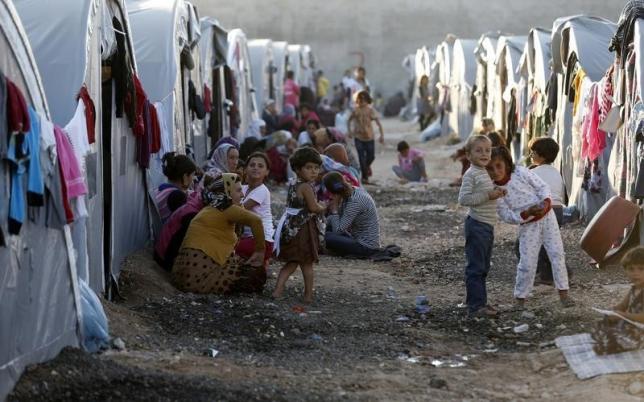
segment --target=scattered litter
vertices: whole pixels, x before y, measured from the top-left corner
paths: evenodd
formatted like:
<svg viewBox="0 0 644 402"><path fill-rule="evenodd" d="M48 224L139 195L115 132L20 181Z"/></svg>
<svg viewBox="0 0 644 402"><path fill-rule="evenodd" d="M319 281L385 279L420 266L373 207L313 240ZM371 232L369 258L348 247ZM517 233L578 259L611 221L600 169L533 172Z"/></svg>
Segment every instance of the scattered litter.
<svg viewBox="0 0 644 402"><path fill-rule="evenodd" d="M403 225L401 228L402 231L405 232L409 232L413 230L409 225Z"/></svg>
<svg viewBox="0 0 644 402"><path fill-rule="evenodd" d="M314 311L310 311L307 313L312 314L322 314L322 311L312 310Z"/></svg>
<svg viewBox="0 0 644 402"><path fill-rule="evenodd" d="M548 341L539 343L539 347L541 348L552 347L550 346L555 346L555 342L554 340L552 341Z"/></svg>
<svg viewBox="0 0 644 402"><path fill-rule="evenodd" d="M427 296L421 295L415 297L416 305L415 309L418 314L426 314L430 311L429 302Z"/></svg>
<svg viewBox="0 0 644 402"><path fill-rule="evenodd" d="M445 205L435 204L432 204L421 207L412 208L411 211L412 213L431 212L443 212L447 210L447 206Z"/></svg>
<svg viewBox="0 0 644 402"><path fill-rule="evenodd" d="M529 311L525 311L521 314L521 318L526 319L532 319L536 318L536 317L535 313Z"/></svg>
<svg viewBox="0 0 644 402"><path fill-rule="evenodd" d="M514 333L518 334L527 332L529 329L529 325L527 324L522 324L513 328Z"/></svg>
<svg viewBox="0 0 644 402"><path fill-rule="evenodd" d="M294 305L291 310L295 313L299 314L304 313L306 312L306 308L300 305Z"/></svg>
<svg viewBox="0 0 644 402"><path fill-rule="evenodd" d="M120 351L122 351L126 349L126 345L124 341L119 337L112 339L112 346L116 349Z"/></svg>
<svg viewBox="0 0 644 402"><path fill-rule="evenodd" d="M395 289L391 286L387 288L387 292L386 297L387 299L392 300L397 299L397 295Z"/></svg>
<svg viewBox="0 0 644 402"><path fill-rule="evenodd" d="M445 367L448 368L459 368L464 367L466 366L465 362L447 359L448 360L433 359L431 362L432 366L439 368Z"/></svg>
<svg viewBox="0 0 644 402"><path fill-rule="evenodd" d="M462 302L463 303L459 303L457 306L457 308L462 309L466 308L467 306L467 304Z"/></svg>
<svg viewBox="0 0 644 402"><path fill-rule="evenodd" d="M535 327L538 329L542 329L544 327L543 324L539 323L535 324Z"/></svg>
<svg viewBox="0 0 644 402"><path fill-rule="evenodd" d="M405 322L410 321L410 318L406 316L402 315L403 316L399 316L396 320L398 322Z"/></svg>
<svg viewBox="0 0 644 402"><path fill-rule="evenodd" d="M312 334L310 337L311 340L316 341L322 341L322 337L321 336L316 334Z"/></svg>
<svg viewBox="0 0 644 402"><path fill-rule="evenodd" d="M566 325L562 324L557 327L556 328L556 329L561 330L565 330L567 328Z"/></svg>
<svg viewBox="0 0 644 402"><path fill-rule="evenodd" d="M219 353L219 351L213 348L209 348L206 352L206 354L208 357L215 358Z"/></svg>
<svg viewBox="0 0 644 402"><path fill-rule="evenodd" d="M526 347L531 346L531 343L527 342L517 341L516 344L517 346Z"/></svg>
<svg viewBox="0 0 644 402"><path fill-rule="evenodd" d="M493 353L497 353L499 349L497 348L489 348L491 349L486 349L482 351L485 353L489 353L489 354Z"/></svg>

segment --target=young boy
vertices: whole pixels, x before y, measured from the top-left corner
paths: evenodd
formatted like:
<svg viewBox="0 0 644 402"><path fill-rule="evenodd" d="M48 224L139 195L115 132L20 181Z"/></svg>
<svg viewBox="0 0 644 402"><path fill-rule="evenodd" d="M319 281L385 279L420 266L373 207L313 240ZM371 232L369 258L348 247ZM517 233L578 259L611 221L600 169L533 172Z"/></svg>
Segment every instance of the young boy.
<svg viewBox="0 0 644 402"><path fill-rule="evenodd" d="M406 141L400 141L397 146L399 166L392 166L392 168L395 174L404 182L427 182L427 177L424 159L424 153L420 150L415 148L411 148Z"/></svg>
<svg viewBox="0 0 644 402"><path fill-rule="evenodd" d="M560 172L551 165L556 158L559 151L559 147L556 141L551 138L545 137L540 137L532 140L529 146L530 150L530 156L533 163L532 172L542 179L549 187L551 191L551 207L555 213L559 226L561 226L563 221L563 206L565 194L565 187ZM539 277L535 282L538 284L553 285L553 279L552 268L544 247L540 250L537 273L539 273ZM570 269L567 267L569 278L571 275Z"/></svg>
<svg viewBox="0 0 644 402"><path fill-rule="evenodd" d="M504 190L495 187L485 168L490 161L492 144L490 139L484 135L474 135L469 138L465 146L466 156L472 165L464 174L459 194L458 203L471 208L465 221L465 248L467 263L465 271L466 293L466 302L468 309L468 314L472 317L493 317L497 315L497 311L487 304L486 278L489 271L494 237L494 227L497 217L495 200L505 195Z"/></svg>
<svg viewBox="0 0 644 402"><path fill-rule="evenodd" d="M380 131L379 142L384 145L384 133L382 125L375 110L371 107L372 99L368 92L363 90L358 93L356 99L356 107L352 112L348 120L349 133L348 138L355 137L355 144L360 164L363 184L369 184L369 178L371 175L371 165L375 158L375 147L374 132L372 124L374 120Z"/></svg>

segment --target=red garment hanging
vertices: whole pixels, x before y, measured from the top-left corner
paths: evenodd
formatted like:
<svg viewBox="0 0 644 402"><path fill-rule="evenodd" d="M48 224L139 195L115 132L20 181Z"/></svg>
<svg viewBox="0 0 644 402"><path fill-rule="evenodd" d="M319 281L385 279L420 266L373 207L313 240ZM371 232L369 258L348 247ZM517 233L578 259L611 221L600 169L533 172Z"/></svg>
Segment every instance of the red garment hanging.
<svg viewBox="0 0 644 402"><path fill-rule="evenodd" d="M90 96L86 86L84 84L80 90L76 100L80 99L83 101L85 108L85 114L87 127L88 139L89 144L95 143L95 133L96 115L96 111L94 103Z"/></svg>

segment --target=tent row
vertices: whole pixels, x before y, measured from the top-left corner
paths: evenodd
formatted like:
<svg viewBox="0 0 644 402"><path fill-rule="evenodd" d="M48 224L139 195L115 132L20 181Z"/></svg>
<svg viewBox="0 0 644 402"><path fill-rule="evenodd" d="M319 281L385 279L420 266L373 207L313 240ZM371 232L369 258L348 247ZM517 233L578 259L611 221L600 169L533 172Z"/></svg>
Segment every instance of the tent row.
<svg viewBox="0 0 644 402"><path fill-rule="evenodd" d="M498 131L502 132L515 160L529 165L529 143L534 138L546 136L555 138L561 150L555 164L564 179L569 205L575 205L584 220L591 221L612 196L617 195L640 205L644 199L644 175L642 130L644 113L640 113L643 85L639 62L644 48L640 40L640 25L644 21L636 17L639 7L636 3L625 8L617 24L605 18L581 15L562 17L553 22L552 27L531 29L526 36L495 32L484 33L478 40L462 39L449 35L430 52L427 47L418 49L414 57L407 55L405 68L410 72L415 100L422 75L428 76L432 103L443 135L450 134L464 140L479 129L483 118L492 118ZM640 242L644 243L644 235L640 235ZM631 35L623 39L625 32Z"/></svg>
<svg viewBox="0 0 644 402"><path fill-rule="evenodd" d="M0 338L4 340L0 352L0 400L7 395L27 365L53 358L64 345L80 346L81 290L87 288L111 298L117 296L120 268L127 255L148 245L159 229L159 215L153 200L154 191L165 179L162 173L162 156L167 152L186 153L202 165L219 139L230 136L243 141L267 100L272 98L281 111L284 78L288 70L294 70L299 85L313 87L314 58L310 47L269 40L248 40L241 29L226 30L214 17L200 17L197 8L186 0L155 1L141 0L62 0L47 3L34 0L0 0L0 88L0 209Z"/></svg>

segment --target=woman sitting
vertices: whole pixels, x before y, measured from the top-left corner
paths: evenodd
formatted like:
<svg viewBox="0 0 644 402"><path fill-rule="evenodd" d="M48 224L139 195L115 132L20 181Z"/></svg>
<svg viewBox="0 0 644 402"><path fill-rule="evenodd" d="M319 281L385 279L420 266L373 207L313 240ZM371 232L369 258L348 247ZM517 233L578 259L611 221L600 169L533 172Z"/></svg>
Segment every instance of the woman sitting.
<svg viewBox="0 0 644 402"><path fill-rule="evenodd" d="M204 166L204 172L214 176L225 173L232 173L236 172L239 159L239 152L237 147L229 143L222 143L212 151L209 159Z"/></svg>
<svg viewBox="0 0 644 402"><path fill-rule="evenodd" d="M193 161L187 155L177 155L173 152L169 152L164 155L162 161L162 167L164 175L168 178L168 182L160 185L154 196L155 202L159 212L161 222L164 223L175 210L186 203L188 191L193 182L197 167Z"/></svg>
<svg viewBox="0 0 644 402"><path fill-rule="evenodd" d="M329 205L329 214L327 218L327 232L325 236L326 248L330 251L341 256L362 257L369 257L380 251L380 241L379 220L374 202L370 195L362 188L357 188L347 183L341 174L336 172L332 172L325 175L323 181L325 186L334 196L332 201Z"/></svg>
<svg viewBox="0 0 644 402"><path fill-rule="evenodd" d="M334 143L324 148L324 154L332 159L337 162L348 168L352 175L356 178L360 178L359 164L356 159L352 164L351 155L347 150L346 146L340 143Z"/></svg>
<svg viewBox="0 0 644 402"><path fill-rule="evenodd" d="M261 218L241 206L242 190L239 175L225 173L203 194L204 202L209 205L204 207L191 222L180 250L175 260L172 271L172 279L175 286L182 291L197 293L213 293L224 294L261 292L266 282L266 272L263 266L265 247L264 231ZM245 262L232 254L238 239L234 229L236 224L249 226L255 240L254 254Z"/></svg>

